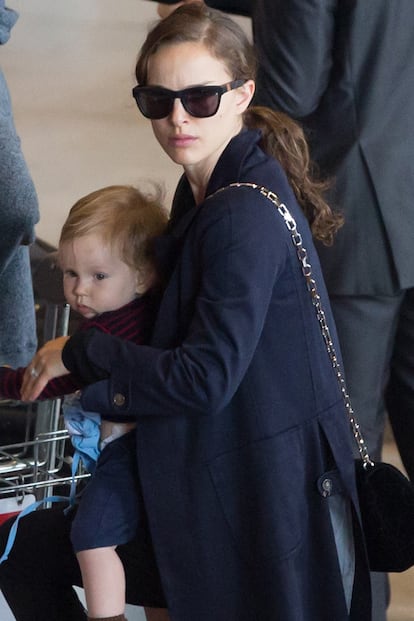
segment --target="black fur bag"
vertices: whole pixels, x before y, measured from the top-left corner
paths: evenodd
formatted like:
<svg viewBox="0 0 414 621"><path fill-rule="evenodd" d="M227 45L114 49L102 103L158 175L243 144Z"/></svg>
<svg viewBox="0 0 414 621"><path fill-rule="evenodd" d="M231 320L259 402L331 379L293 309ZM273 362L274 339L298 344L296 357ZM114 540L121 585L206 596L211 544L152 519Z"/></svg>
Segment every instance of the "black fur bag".
<svg viewBox="0 0 414 621"><path fill-rule="evenodd" d="M392 572L402 572L414 565L414 487L406 477L396 468L392 465L384 462L368 463L362 460L356 460L356 478L362 522L370 567L371 571Z"/></svg>

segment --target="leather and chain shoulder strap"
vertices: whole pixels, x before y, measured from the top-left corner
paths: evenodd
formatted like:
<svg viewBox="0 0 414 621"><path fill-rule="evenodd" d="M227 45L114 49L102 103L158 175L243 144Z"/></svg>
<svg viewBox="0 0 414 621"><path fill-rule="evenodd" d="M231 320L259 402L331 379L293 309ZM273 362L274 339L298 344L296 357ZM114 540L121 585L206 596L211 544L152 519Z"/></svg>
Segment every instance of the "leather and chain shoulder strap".
<svg viewBox="0 0 414 621"><path fill-rule="evenodd" d="M218 190L212 196L228 188L237 187L248 187L259 191L261 194L272 202L283 219L287 228L290 233L292 242L296 249L296 252L306 284L308 290L310 294L327 352L336 375L349 419L352 431L354 437L362 460L365 467L374 464L370 458L366 444L361 433L359 424L356 419L354 413L347 390L344 377L336 353L335 349L315 281L313 277L312 270L307 251L303 244L301 234L298 232L296 222L288 209L275 192L271 191L265 187L252 183L233 183Z"/></svg>

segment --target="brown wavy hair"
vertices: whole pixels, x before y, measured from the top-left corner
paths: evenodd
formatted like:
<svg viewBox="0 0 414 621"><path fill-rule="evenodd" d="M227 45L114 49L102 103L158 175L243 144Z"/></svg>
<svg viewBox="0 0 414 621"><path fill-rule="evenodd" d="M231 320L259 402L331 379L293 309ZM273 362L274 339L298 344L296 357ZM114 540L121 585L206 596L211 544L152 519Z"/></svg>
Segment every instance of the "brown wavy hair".
<svg viewBox="0 0 414 621"><path fill-rule="evenodd" d="M149 59L161 46L187 42L201 42L211 54L225 65L233 80L240 79L255 79L257 63L254 48L240 26L228 16L199 2L182 5L164 19L158 22L148 34L138 56L135 72L138 84L147 85ZM313 236L327 245L332 244L334 234L343 222L342 215L333 211L324 199L324 193L329 186L329 182L318 179L315 173L316 170L310 159L308 147L304 133L300 126L286 115L264 107L252 106L244 113L244 122L246 127L260 130L262 134L261 146L264 151L278 160L283 167L297 199L303 210L310 224Z"/></svg>
<svg viewBox="0 0 414 621"><path fill-rule="evenodd" d="M284 169L297 200L310 224L313 236L326 245L331 245L335 234L343 223L343 216L339 213L333 211L324 198L324 194L331 184L329 180L318 179L315 166L310 159L308 144L301 126L284 113L260 106L250 106L244 114L244 122L247 127L261 130L261 146L264 151L278 160Z"/></svg>

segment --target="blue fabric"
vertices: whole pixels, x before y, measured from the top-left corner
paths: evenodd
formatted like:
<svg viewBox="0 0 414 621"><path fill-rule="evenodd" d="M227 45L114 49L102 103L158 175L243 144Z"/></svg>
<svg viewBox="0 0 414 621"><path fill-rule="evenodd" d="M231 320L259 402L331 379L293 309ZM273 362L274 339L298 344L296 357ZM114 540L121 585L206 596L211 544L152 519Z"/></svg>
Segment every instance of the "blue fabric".
<svg viewBox="0 0 414 621"><path fill-rule="evenodd" d="M21 149L21 144L15 128L10 97L5 77L0 69L0 183L1 187L0 200L0 218L1 222L0 235L0 364L16 368L26 366L35 354L37 347L35 313L32 279L28 246L23 244L31 243L35 236L34 226L39 218L38 202L35 188ZM4 10L0 9L0 45L4 37Z"/></svg>
<svg viewBox="0 0 414 621"><path fill-rule="evenodd" d="M99 444L100 442L100 427L101 419L100 415L94 412L84 411L81 406L78 394L76 393L65 398L62 408L66 427L71 437L72 443L75 449L75 456L77 454L85 467L90 473L94 472L100 452Z"/></svg>
<svg viewBox="0 0 414 621"><path fill-rule="evenodd" d="M64 496L59 496L50 496L43 499L35 502L26 507L16 518L10 530L8 538L5 549L0 559L0 564L4 562L8 557L13 546L16 536L18 525L21 518L31 513L41 506L51 502L67 502L68 498Z"/></svg>
<svg viewBox="0 0 414 621"><path fill-rule="evenodd" d="M138 527L145 528L146 520L139 485L136 458L136 450L135 429L108 443L101 451L97 469L84 489L71 527L71 540L75 552L98 547L105 547L124 544L133 539L136 534Z"/></svg>
<svg viewBox="0 0 414 621"><path fill-rule="evenodd" d="M72 443L75 449L72 465L72 480L70 494L69 498L65 496L50 496L35 502L24 509L16 518L11 528L4 553L0 558L0 564L6 560L13 546L16 536L19 521L23 517L34 511L46 503L63 502L68 503L67 511L75 503L76 483L75 477L79 464L80 460L89 472L94 472L100 452L99 446L100 440L100 425L101 419L100 415L93 412L87 412L83 411L80 405L79 397L76 393L65 398L62 408L66 427L71 437Z"/></svg>
<svg viewBox="0 0 414 621"><path fill-rule="evenodd" d="M15 11L4 6L4 0L0 0L0 44L3 44L7 42L10 36L10 31L16 22L18 18L18 13Z"/></svg>
<svg viewBox="0 0 414 621"><path fill-rule="evenodd" d="M38 202L35 187L22 152L20 140L15 128L10 97L5 77L0 69L0 182L1 186L0 205L0 219L2 223L0 234L0 364L15 368L27 365L35 354L37 347L35 312L28 243L34 241L35 233L34 226L39 219ZM6 8L4 0L0 0L0 46L9 40L11 29L18 18L18 13L12 9Z"/></svg>

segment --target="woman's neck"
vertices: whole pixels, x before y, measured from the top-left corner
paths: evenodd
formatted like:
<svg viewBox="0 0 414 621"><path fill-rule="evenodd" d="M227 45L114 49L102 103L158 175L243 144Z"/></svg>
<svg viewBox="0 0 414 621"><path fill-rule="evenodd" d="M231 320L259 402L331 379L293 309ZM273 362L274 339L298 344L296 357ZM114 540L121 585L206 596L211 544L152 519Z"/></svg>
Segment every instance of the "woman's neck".
<svg viewBox="0 0 414 621"><path fill-rule="evenodd" d="M194 178L186 169L186 175L191 188L194 199L197 206L203 202L205 198L208 182L210 178L211 174L207 176L204 180Z"/></svg>
<svg viewBox="0 0 414 621"><path fill-rule="evenodd" d="M184 170L192 191L197 206L204 201L208 184L215 167L221 156L231 140L238 134L241 128L241 126L232 136L213 153L211 153L209 157L202 161L195 164L184 165Z"/></svg>

